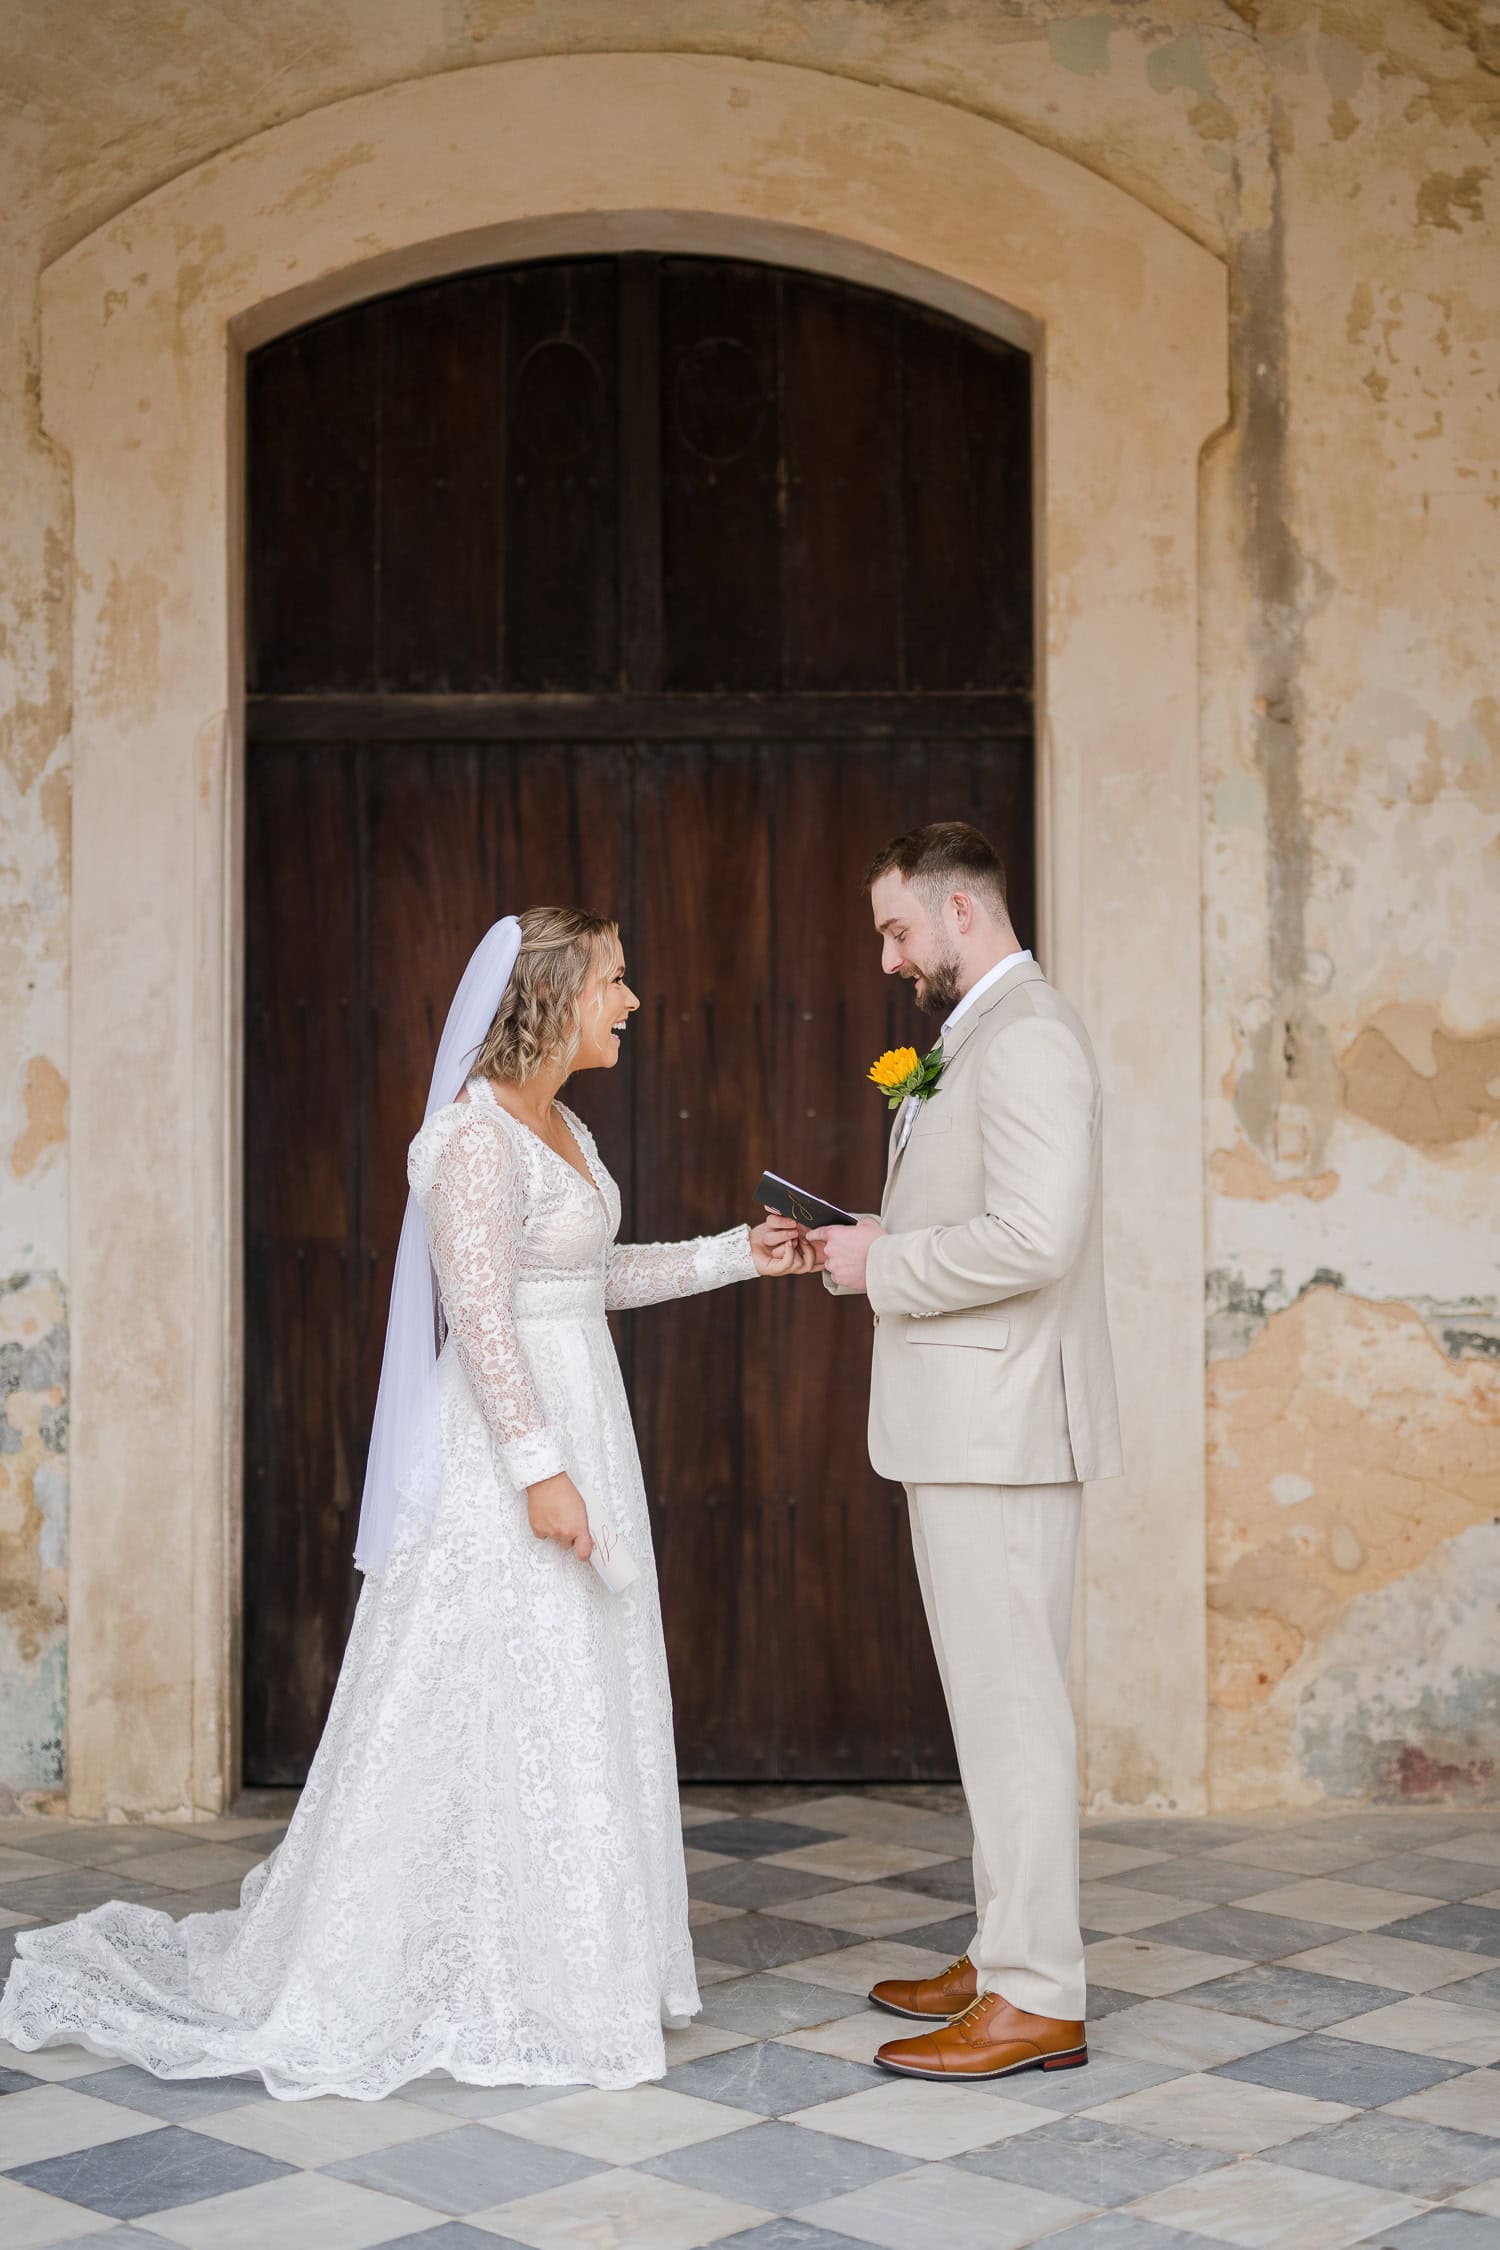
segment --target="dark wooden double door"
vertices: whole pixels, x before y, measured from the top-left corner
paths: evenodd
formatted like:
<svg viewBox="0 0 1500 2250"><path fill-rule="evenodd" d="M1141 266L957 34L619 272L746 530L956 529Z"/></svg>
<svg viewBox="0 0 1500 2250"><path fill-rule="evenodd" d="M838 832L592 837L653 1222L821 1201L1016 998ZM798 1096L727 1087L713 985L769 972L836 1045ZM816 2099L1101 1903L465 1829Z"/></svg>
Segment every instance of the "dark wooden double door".
<svg viewBox="0 0 1500 2250"><path fill-rule="evenodd" d="M764 1164L855 1204L878 1199L888 1116L863 1073L882 1047L929 1037L904 987L882 980L859 871L885 837L930 817L973 818L1004 851L1023 939L1033 916L1029 368L1023 354L893 298L769 266L632 257L494 269L361 306L258 351L249 368L244 1767L248 1783L300 1781L322 1725L358 1588L350 1561L405 1174L443 1012L467 953L497 912L567 900L619 915L640 1010L618 1067L570 1087L623 1189L626 1239L673 1238L737 1222ZM813 1283L735 1288L616 1320L654 1520L683 1773L697 1778L935 1778L953 1773L953 1755L911 1565L903 1496L872 1475L864 1446L869 1320Z"/></svg>

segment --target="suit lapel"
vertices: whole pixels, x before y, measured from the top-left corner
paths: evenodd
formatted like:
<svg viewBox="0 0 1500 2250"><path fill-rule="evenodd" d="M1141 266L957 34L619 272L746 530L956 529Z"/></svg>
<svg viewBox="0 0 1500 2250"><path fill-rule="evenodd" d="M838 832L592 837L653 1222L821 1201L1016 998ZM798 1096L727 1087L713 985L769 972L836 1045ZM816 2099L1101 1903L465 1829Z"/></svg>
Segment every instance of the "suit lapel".
<svg viewBox="0 0 1500 2250"><path fill-rule="evenodd" d="M980 997L943 1039L944 1079L979 1023L1011 992L1022 984L1045 980L1043 971L1035 960L1020 962ZM883 1214L891 1196L905 1151L897 1146L901 1112L897 1109L889 1142L887 1172L881 1207ZM945 1083L940 1079L937 1095L930 1098L941 1098Z"/></svg>

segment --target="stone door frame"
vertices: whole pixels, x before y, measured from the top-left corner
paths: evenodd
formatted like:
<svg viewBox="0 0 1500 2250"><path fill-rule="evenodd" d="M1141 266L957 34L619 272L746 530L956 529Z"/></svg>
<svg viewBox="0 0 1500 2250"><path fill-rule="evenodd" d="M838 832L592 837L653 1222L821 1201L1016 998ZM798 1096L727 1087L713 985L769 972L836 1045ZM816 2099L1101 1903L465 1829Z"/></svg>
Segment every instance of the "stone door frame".
<svg viewBox="0 0 1500 2250"><path fill-rule="evenodd" d="M198 165L107 222L43 276L43 418L72 470L73 823L70 1248L74 1372L67 1777L70 1811L91 1817L214 1814L235 1796L239 1764L243 667L240 648L243 357L256 343L348 303L446 272L512 259L640 248L767 259L888 289L1027 346L1036 361L1040 953L1093 1028L1107 1087L1110 1287L1130 1473L1094 1494L1087 1514L1077 1690L1090 1803L1201 1808L1205 1794L1202 1015L1198 651L1199 454L1227 417L1227 288L1221 261L1088 169L968 110L808 70L701 56L607 54L514 61L419 79L317 110Z"/></svg>

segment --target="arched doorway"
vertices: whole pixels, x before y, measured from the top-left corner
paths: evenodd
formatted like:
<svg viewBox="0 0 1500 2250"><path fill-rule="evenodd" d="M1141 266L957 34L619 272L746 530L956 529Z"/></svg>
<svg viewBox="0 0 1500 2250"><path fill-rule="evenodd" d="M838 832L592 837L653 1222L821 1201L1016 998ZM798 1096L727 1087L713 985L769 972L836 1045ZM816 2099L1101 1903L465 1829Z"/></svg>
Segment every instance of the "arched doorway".
<svg viewBox="0 0 1500 2250"><path fill-rule="evenodd" d="M872 846L919 818L974 817L1005 850L1022 936L1034 927L1030 363L1018 349L880 292L765 264L642 254L497 267L364 304L265 346L249 362L245 1315L245 1779L300 1780L324 1714L356 1589L349 1558L410 1137L444 1000L478 930L503 908L564 897L618 911L643 1008L620 1071L574 1089L625 1191L625 1233L644 1239L731 1224L764 1163L862 1203L876 1196L886 1114L861 1077L879 1047L925 1033L880 976L856 881ZM807 1286L731 1292L626 1318L619 1329L656 1522L684 1772L697 1776L918 1777L950 1773L952 1755L909 1564L902 1499L869 1472L862 1443L868 1330L856 1311Z"/></svg>

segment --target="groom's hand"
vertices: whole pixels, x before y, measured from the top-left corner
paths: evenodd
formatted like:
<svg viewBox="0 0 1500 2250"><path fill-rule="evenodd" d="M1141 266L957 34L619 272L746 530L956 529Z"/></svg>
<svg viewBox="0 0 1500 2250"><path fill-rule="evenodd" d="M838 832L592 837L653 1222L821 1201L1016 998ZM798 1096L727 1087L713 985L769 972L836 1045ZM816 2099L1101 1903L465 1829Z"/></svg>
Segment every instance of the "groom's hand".
<svg viewBox="0 0 1500 2250"><path fill-rule="evenodd" d="M819 1246L823 1252L824 1270L837 1287L862 1292L866 1287L866 1269L870 1246L886 1232L876 1218L862 1217L855 1226L838 1225L812 1230L808 1239Z"/></svg>

